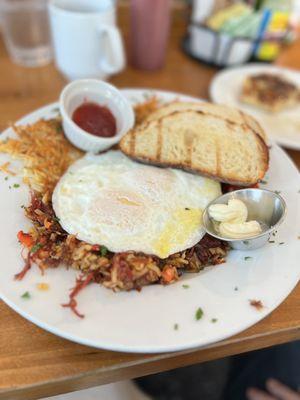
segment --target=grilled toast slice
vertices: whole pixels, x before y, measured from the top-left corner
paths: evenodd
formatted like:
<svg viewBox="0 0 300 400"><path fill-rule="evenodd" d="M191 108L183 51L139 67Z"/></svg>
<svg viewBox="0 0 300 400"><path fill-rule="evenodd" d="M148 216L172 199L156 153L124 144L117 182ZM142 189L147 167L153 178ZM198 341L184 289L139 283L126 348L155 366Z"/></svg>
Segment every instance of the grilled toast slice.
<svg viewBox="0 0 300 400"><path fill-rule="evenodd" d="M257 128L254 120L250 117L251 125L249 125L248 116L239 112L226 107L207 104L187 103L173 103L162 108L151 115L140 125L126 134L122 139L119 145L121 150L130 157L139 161L161 166L179 168L210 177L214 179L236 185L246 186L254 184L263 178L268 167L268 148L261 135L253 128Z"/></svg>

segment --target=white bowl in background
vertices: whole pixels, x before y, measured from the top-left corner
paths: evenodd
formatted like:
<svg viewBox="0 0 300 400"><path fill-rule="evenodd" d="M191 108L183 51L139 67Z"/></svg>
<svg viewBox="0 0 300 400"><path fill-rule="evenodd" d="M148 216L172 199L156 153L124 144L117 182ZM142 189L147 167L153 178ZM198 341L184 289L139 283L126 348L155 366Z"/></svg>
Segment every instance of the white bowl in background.
<svg viewBox="0 0 300 400"><path fill-rule="evenodd" d="M71 82L66 86L61 93L59 101L63 127L65 134L72 144L84 151L96 153L107 149L119 142L122 137L133 127L135 118L133 109L130 103L122 93L114 86L100 80L92 79L84 79ZM99 104L101 106L106 106L112 113L116 120L117 131L115 136L111 137L99 137L89 133L78 126L72 119L72 115L76 108L85 102L91 102Z"/></svg>

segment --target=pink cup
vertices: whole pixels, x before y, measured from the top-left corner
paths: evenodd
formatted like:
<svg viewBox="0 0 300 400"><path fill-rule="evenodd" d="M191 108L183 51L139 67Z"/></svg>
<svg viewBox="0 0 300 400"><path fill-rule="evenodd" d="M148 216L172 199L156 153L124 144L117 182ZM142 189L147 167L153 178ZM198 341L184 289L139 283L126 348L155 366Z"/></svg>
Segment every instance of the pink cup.
<svg viewBox="0 0 300 400"><path fill-rule="evenodd" d="M153 70L161 68L164 64L169 33L170 23L170 12L171 0L131 0L131 61L134 66L140 69Z"/></svg>

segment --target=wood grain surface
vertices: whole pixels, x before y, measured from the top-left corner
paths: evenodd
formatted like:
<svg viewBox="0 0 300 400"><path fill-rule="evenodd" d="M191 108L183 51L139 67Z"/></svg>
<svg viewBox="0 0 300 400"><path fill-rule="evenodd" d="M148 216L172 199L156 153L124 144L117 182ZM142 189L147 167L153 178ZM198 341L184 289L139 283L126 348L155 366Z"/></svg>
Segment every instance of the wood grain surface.
<svg viewBox="0 0 300 400"><path fill-rule="evenodd" d="M285 302L267 318L244 332L227 340L205 348L185 352L155 355L141 355L127 354L98 350L69 342L44 331L25 320L7 307L4 303L0 301L0 400L36 399L42 397L73 391L82 388L140 376L248 351L294 340L300 339L300 289L299 284ZM186 10L177 7L173 14L172 29L165 68L155 72L138 71L130 67L110 81L120 87L137 87L154 88L177 91L204 98L208 98L208 88L216 69L197 63L183 54L180 48L185 29ZM12 65L1 41L0 46L0 129L4 128L10 123L39 107L56 100L65 82L53 65L36 69L27 69ZM278 64L300 69L300 41L285 49L277 62ZM120 11L120 24L127 39L128 13L124 7ZM300 153L296 151L287 151L293 159L300 167Z"/></svg>

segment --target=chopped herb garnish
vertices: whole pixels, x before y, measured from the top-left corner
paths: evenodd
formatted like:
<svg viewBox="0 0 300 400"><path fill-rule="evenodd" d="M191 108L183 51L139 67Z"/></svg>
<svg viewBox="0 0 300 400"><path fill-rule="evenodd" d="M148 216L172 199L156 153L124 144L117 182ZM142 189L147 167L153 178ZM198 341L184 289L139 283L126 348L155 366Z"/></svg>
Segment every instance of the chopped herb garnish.
<svg viewBox="0 0 300 400"><path fill-rule="evenodd" d="M56 128L57 133L62 133L63 131L62 125L57 125Z"/></svg>
<svg viewBox="0 0 300 400"><path fill-rule="evenodd" d="M4 179L7 181L8 180L8 176L7 175Z"/></svg>
<svg viewBox="0 0 300 400"><path fill-rule="evenodd" d="M20 184L14 184L13 187L15 188L19 188L20 186Z"/></svg>
<svg viewBox="0 0 300 400"><path fill-rule="evenodd" d="M269 243L275 243L275 241L273 240L269 240Z"/></svg>
<svg viewBox="0 0 300 400"><path fill-rule="evenodd" d="M30 293L27 291L25 293L21 295L21 298L26 299L30 299L31 297Z"/></svg>
<svg viewBox="0 0 300 400"><path fill-rule="evenodd" d="M237 286L233 289L236 291L238 291L239 290Z"/></svg>
<svg viewBox="0 0 300 400"><path fill-rule="evenodd" d="M30 251L32 254L39 250L42 246L42 244L40 243L38 243L33 246L32 247Z"/></svg>
<svg viewBox="0 0 300 400"><path fill-rule="evenodd" d="M173 327L175 329L173 330L178 330L179 328L179 326L176 322Z"/></svg>
<svg viewBox="0 0 300 400"><path fill-rule="evenodd" d="M277 231L271 233L273 234L271 235L276 236L277 232Z"/></svg>
<svg viewBox="0 0 300 400"><path fill-rule="evenodd" d="M189 210L191 209L186 207L185 210Z"/></svg>
<svg viewBox="0 0 300 400"><path fill-rule="evenodd" d="M21 205L21 208L24 209L25 209L25 205Z"/></svg>
<svg viewBox="0 0 300 400"><path fill-rule="evenodd" d="M147 100L153 95L149 92L144 92L143 95L144 99Z"/></svg>
<svg viewBox="0 0 300 400"><path fill-rule="evenodd" d="M10 189L13 187L9 186L9 190Z"/></svg>
<svg viewBox="0 0 300 400"><path fill-rule="evenodd" d="M245 259L243 260L247 261L252 259L252 257L248 256L247 256L243 258Z"/></svg>
<svg viewBox="0 0 300 400"><path fill-rule="evenodd" d="M211 321L213 323L215 323L219 320L216 318L212 318Z"/></svg>
<svg viewBox="0 0 300 400"><path fill-rule="evenodd" d="M262 184L266 184L269 183L265 180L261 180L260 183Z"/></svg>
<svg viewBox="0 0 300 400"><path fill-rule="evenodd" d="M204 313L203 312L202 308L199 307L196 312L195 314L195 318L196 320L200 320L203 316Z"/></svg>
<svg viewBox="0 0 300 400"><path fill-rule="evenodd" d="M274 193L276 194L280 194L281 192L282 191L275 190Z"/></svg>
<svg viewBox="0 0 300 400"><path fill-rule="evenodd" d="M248 240L244 240L243 243L243 244L248 245L249 245L249 241Z"/></svg>
<svg viewBox="0 0 300 400"><path fill-rule="evenodd" d="M282 245L286 242L280 242L279 245Z"/></svg>
<svg viewBox="0 0 300 400"><path fill-rule="evenodd" d="M106 256L108 251L108 250L105 246L101 246L100 253L101 256Z"/></svg>
<svg viewBox="0 0 300 400"><path fill-rule="evenodd" d="M184 284L181 286L185 289L191 288L190 287L190 285L186 284Z"/></svg>

